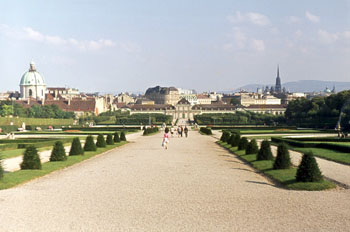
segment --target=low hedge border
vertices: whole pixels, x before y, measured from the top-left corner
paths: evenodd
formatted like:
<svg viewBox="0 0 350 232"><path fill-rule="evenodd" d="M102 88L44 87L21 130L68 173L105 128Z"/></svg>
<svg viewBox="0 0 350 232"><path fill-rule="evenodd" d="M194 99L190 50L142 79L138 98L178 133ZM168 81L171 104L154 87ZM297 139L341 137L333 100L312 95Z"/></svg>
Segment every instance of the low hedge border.
<svg viewBox="0 0 350 232"><path fill-rule="evenodd" d="M126 144L129 142L121 142L113 145L109 145L105 148L98 148L98 150L93 152L86 152L82 155L68 156L66 161L51 162L47 162L42 164L42 169L38 170L21 170L4 174L4 177L0 181L0 189L7 189L18 185L23 184L37 178L44 176L48 174L76 164L89 159L98 155L102 155L113 149Z"/></svg>
<svg viewBox="0 0 350 232"><path fill-rule="evenodd" d="M350 153L350 146L338 144L324 143L305 143L302 141L298 141L294 139L289 139L277 137L272 137L271 140L272 142L279 143L284 142L292 146L304 148L320 148L329 149L337 151L346 153Z"/></svg>
<svg viewBox="0 0 350 232"><path fill-rule="evenodd" d="M219 141L215 142L221 146L225 148L235 155L244 162L252 167L257 170L259 174L262 174L278 186L291 190L317 191L335 188L337 185L327 180L324 180L320 182L296 182L296 174L297 168L293 167L289 169L285 169L273 170L273 162L275 161L269 160L256 161L256 154L245 155L245 150L238 151L236 147L232 147L226 143Z"/></svg>
<svg viewBox="0 0 350 232"><path fill-rule="evenodd" d="M201 127L200 130L201 133L207 135L212 135L212 131L211 128L205 127Z"/></svg>
<svg viewBox="0 0 350 232"><path fill-rule="evenodd" d="M143 133L143 136L149 136L154 134L159 133L159 128L157 127L153 127L151 128L146 128Z"/></svg>

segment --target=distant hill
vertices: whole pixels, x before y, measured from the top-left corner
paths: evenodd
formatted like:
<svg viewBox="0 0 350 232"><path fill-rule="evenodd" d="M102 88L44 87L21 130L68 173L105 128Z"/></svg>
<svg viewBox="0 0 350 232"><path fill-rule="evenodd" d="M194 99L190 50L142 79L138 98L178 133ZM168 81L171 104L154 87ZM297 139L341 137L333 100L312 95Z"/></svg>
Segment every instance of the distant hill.
<svg viewBox="0 0 350 232"><path fill-rule="evenodd" d="M350 90L350 82L338 82L330 81L308 80L298 80L300 81L282 83L282 87L285 87L288 91L293 92L317 92L325 90L326 87L330 88L328 89L333 89L333 86L335 86L337 92L344 90ZM254 92L258 89L256 88L261 88L265 85L254 84L250 84L241 87L232 91L223 91L224 93L233 92L237 92L241 89L243 89L250 92ZM272 86L274 84L268 84L268 86Z"/></svg>

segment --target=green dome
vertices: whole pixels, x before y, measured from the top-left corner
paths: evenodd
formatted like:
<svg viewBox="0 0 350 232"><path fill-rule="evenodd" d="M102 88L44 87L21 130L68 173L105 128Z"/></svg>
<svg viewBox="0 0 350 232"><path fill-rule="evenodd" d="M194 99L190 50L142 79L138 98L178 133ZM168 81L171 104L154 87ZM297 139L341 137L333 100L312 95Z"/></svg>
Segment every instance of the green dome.
<svg viewBox="0 0 350 232"><path fill-rule="evenodd" d="M23 74L23 75L21 79L20 85L45 85L45 82L43 77L40 73L36 71L35 66L35 65L32 61L30 64L30 70Z"/></svg>

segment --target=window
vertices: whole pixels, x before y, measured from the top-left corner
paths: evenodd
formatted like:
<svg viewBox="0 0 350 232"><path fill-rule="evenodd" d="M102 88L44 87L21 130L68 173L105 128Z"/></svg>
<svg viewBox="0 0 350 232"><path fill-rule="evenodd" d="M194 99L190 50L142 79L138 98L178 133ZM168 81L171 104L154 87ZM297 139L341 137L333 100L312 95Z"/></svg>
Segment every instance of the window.
<svg viewBox="0 0 350 232"><path fill-rule="evenodd" d="M33 94L31 89L29 89L29 96L31 97Z"/></svg>

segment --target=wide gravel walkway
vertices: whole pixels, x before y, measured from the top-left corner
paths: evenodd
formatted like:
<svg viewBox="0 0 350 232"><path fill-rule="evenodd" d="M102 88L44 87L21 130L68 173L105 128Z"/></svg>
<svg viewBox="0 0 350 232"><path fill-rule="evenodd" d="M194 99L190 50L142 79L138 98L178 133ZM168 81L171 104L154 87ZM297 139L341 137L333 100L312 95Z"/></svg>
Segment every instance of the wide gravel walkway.
<svg viewBox="0 0 350 232"><path fill-rule="evenodd" d="M350 190L337 190L318 192L304 192L284 190L276 187L239 160L214 143L217 140L210 136L203 136L191 131L189 138L171 138L169 150L164 150L161 146L161 134L139 138L134 142L82 163L12 189L0 191L0 231L206 231L350 231Z"/></svg>

